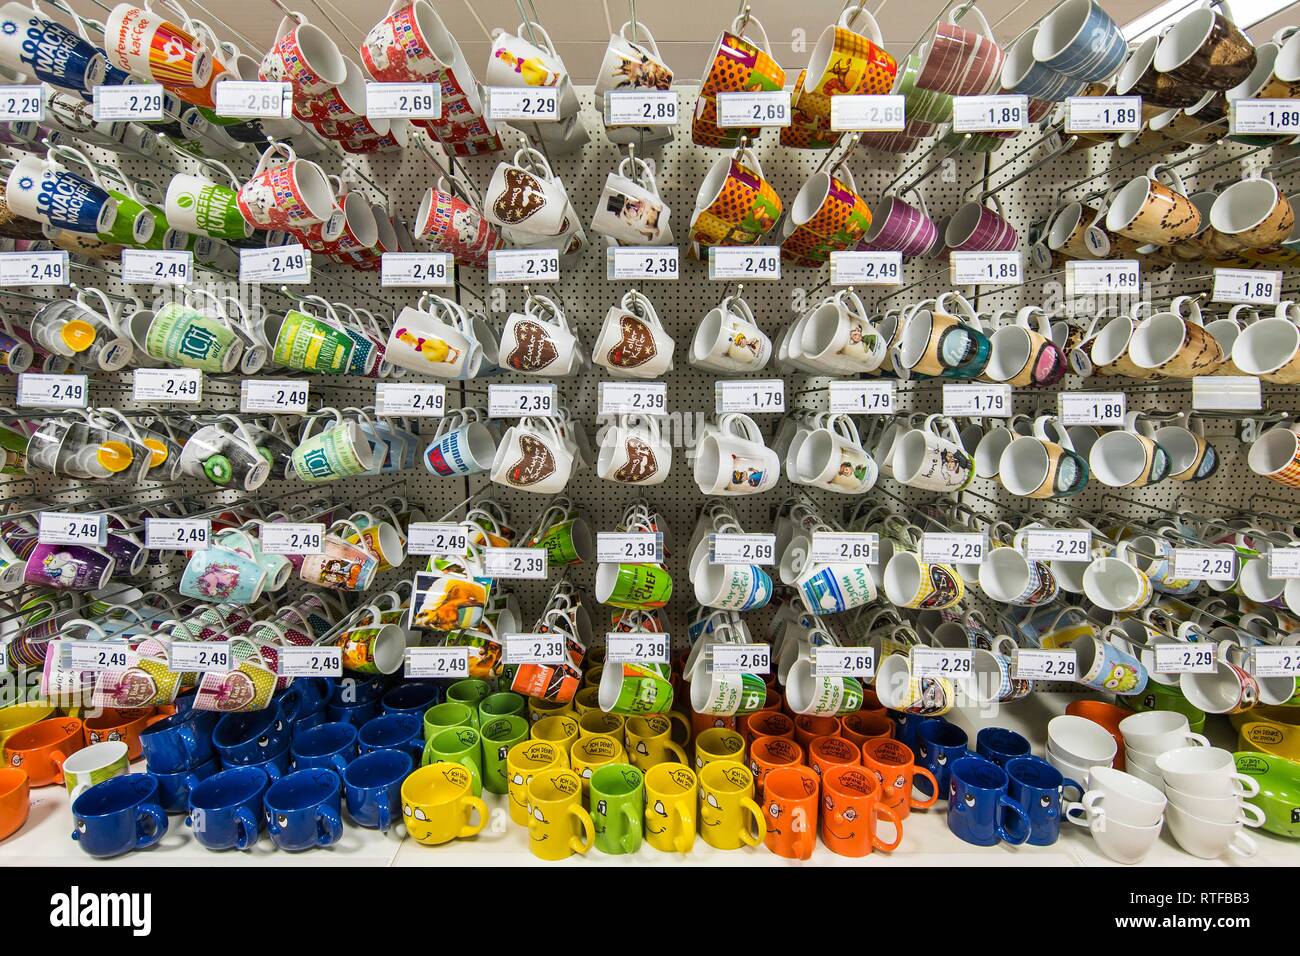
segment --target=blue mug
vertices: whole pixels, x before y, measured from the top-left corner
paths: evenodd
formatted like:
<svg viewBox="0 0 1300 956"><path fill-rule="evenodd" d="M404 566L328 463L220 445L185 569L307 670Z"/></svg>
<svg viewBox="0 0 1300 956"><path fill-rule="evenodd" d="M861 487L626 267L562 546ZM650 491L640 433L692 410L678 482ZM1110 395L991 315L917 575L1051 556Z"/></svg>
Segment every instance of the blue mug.
<svg viewBox="0 0 1300 956"><path fill-rule="evenodd" d="M1032 50L1034 59L1050 70L1089 82L1101 81L1111 76L1119 69L1127 54L1127 45L1124 35L1111 17L1093 0L1066 0L1041 22Z"/></svg>
<svg viewBox="0 0 1300 956"><path fill-rule="evenodd" d="M294 680L287 688L274 694L268 707L277 709L285 724L296 730L306 704L303 687L298 680Z"/></svg>
<svg viewBox="0 0 1300 956"><path fill-rule="evenodd" d="M1068 646L1076 651L1078 673L1077 682L1091 689L1121 696L1138 696L1145 690L1149 677L1148 671L1138 657L1114 643L1119 637L1103 632L1103 636L1082 636L1071 642Z"/></svg>
<svg viewBox="0 0 1300 956"><path fill-rule="evenodd" d="M347 722L329 722L295 733L291 746L291 754L295 769L332 769L341 774L357 755L357 727Z"/></svg>
<svg viewBox="0 0 1300 956"><path fill-rule="evenodd" d="M422 716L425 710L443 700L444 688L442 684L431 681L413 681L400 684L385 693L382 698L382 708L385 713L414 713Z"/></svg>
<svg viewBox="0 0 1300 956"><path fill-rule="evenodd" d="M279 708L273 706L257 711L230 713L223 715L218 721L213 731L212 742L220 756L224 766L255 764L264 761L271 755L288 749L291 733L290 725L284 719Z"/></svg>
<svg viewBox="0 0 1300 956"><path fill-rule="evenodd" d="M263 800L269 832L275 845L282 850L299 851L332 845L341 839L342 827L339 777L333 770L309 769L294 772L272 783Z"/></svg>
<svg viewBox="0 0 1300 956"><path fill-rule="evenodd" d="M923 766L932 773L937 783L940 797L947 792L951 768L954 763L969 754L969 739L965 731L953 724L939 718L931 718L923 721L919 730L916 750L918 766ZM929 782L923 782L923 778L918 778L916 784L924 792Z"/></svg>
<svg viewBox="0 0 1300 956"><path fill-rule="evenodd" d="M1086 85L1086 81L1059 72L1037 61L1031 53L1038 32L1037 28L1030 28L1006 52L1002 73L1004 91L1053 102L1060 102L1081 92Z"/></svg>
<svg viewBox="0 0 1300 956"><path fill-rule="evenodd" d="M379 714L383 684L378 678L364 679L348 676L337 681L326 708L326 713L328 721L344 721L360 726Z"/></svg>
<svg viewBox="0 0 1300 956"><path fill-rule="evenodd" d="M950 769L947 821L950 831L965 842L980 846L993 846L1002 841L1015 845L1026 843L1030 834L1029 814L1007 794L1008 779L1006 772L995 764L979 756L970 755L957 760Z"/></svg>
<svg viewBox="0 0 1300 956"><path fill-rule="evenodd" d="M267 571L252 557L228 548L214 546L207 549L193 552L184 569L179 588L181 595L205 601L243 605L251 603L260 597L268 577Z"/></svg>
<svg viewBox="0 0 1300 956"><path fill-rule="evenodd" d="M297 688L301 696L301 703L293 721L295 733L326 722L327 718L326 707L333 690L334 682L332 678L308 677L296 679L290 689Z"/></svg>
<svg viewBox="0 0 1300 956"><path fill-rule="evenodd" d="M206 763L213 758L212 733L215 715L187 708L156 723L141 732L140 741L150 772L162 774L178 773Z"/></svg>
<svg viewBox="0 0 1300 956"><path fill-rule="evenodd" d="M888 711L889 715L895 723L895 738L906 745L915 753L919 740L919 732L922 724L929 719L935 719L900 712Z"/></svg>
<svg viewBox="0 0 1300 956"><path fill-rule="evenodd" d="M192 831L197 842L209 850L247 849L256 843L265 823L263 798L272 781L263 770L252 767L239 767L221 771L194 787L190 795L190 807L185 823Z"/></svg>
<svg viewBox="0 0 1300 956"><path fill-rule="evenodd" d="M495 443L489 430L480 422L471 422L439 435L424 449L423 458L426 467L432 474L442 477L458 477L484 472L490 468L495 454Z"/></svg>
<svg viewBox="0 0 1300 956"><path fill-rule="evenodd" d="M91 180L86 179L40 157L28 155L19 160L8 176L6 187L6 200L16 213L54 228L84 234L97 234L106 232L116 216L117 202L106 190Z"/></svg>
<svg viewBox="0 0 1300 956"><path fill-rule="evenodd" d="M17 42L19 59L39 80L76 91L89 91L104 81L108 65L105 55L82 37L60 23L42 18L32 10L15 4L6 4L0 20L0 33L5 36L4 45L8 46ZM22 12L14 16L16 6Z"/></svg>
<svg viewBox="0 0 1300 956"><path fill-rule="evenodd" d="M401 786L407 776L411 773L415 763L409 754L403 751L381 748L359 757L346 768L343 774L344 794L349 815L358 825L386 832L395 821L400 822L402 818Z"/></svg>
<svg viewBox="0 0 1300 956"><path fill-rule="evenodd" d="M71 808L75 827L71 836L86 853L97 858L114 857L136 849L143 849L154 845L167 833L168 817L158 802L158 783L152 774L136 773L112 778L90 787L74 800Z"/></svg>
<svg viewBox="0 0 1300 956"><path fill-rule="evenodd" d="M1058 839L1062 810L1063 789L1068 786L1078 791L1075 801L1081 800L1085 789L1077 782L1064 776L1048 762L1036 756L1021 756L1010 760L1004 767L1008 780L1008 796L1023 808L1029 817L1030 834L1027 843L1042 846L1051 845Z"/></svg>
<svg viewBox="0 0 1300 956"><path fill-rule="evenodd" d="M281 750L268 756L263 760L251 763L236 765L260 769L272 780L277 780L287 775L290 771L291 758L289 746L287 741ZM222 763L223 769L233 769L233 765Z"/></svg>
<svg viewBox="0 0 1300 956"><path fill-rule="evenodd" d="M1028 756L1032 752L1030 743L1025 737L1013 731L998 727L986 727L977 732L976 745L976 754L1004 768L1008 762L1014 758Z"/></svg>
<svg viewBox="0 0 1300 956"><path fill-rule="evenodd" d="M215 775L219 770L217 758L213 758L189 770L165 774L150 770L158 782L159 803L167 813L183 813L188 810L190 794L199 783Z"/></svg>
<svg viewBox="0 0 1300 956"><path fill-rule="evenodd" d="M378 716L363 724L358 733L358 744L361 755L383 749L393 749L407 753L417 764L421 758L423 749L423 723L420 715L405 713Z"/></svg>

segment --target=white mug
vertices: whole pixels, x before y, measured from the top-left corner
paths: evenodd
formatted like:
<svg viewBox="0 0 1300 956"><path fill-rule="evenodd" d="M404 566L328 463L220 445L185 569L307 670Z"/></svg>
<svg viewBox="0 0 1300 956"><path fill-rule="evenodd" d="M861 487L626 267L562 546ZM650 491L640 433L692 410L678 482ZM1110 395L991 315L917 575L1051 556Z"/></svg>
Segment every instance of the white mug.
<svg viewBox="0 0 1300 956"><path fill-rule="evenodd" d="M764 445L761 432L753 419L741 414L728 414L721 417L716 428L705 435L697 449L694 471L695 479L703 494L740 495L759 493L774 487L780 476L780 464L774 452Z"/></svg>
<svg viewBox="0 0 1300 956"><path fill-rule="evenodd" d="M869 323L866 309L860 298L851 289L845 289L826 299L810 312L801 326L799 346L803 359L816 367L832 372L841 371L849 373L874 372L880 367L886 356L887 341Z"/></svg>
<svg viewBox="0 0 1300 956"><path fill-rule="evenodd" d="M543 494L554 494L563 490L573 470L574 457L566 445L555 420L548 418L520 419L518 424L508 429L498 446L491 470L491 481L520 490Z"/></svg>
<svg viewBox="0 0 1300 956"><path fill-rule="evenodd" d="M512 162L501 162L494 172L485 194L484 218L495 225L541 236L558 236L564 228L569 200L544 156L536 149L524 148L516 153Z"/></svg>
<svg viewBox="0 0 1300 956"><path fill-rule="evenodd" d="M796 480L800 483L844 494L860 494L873 487L878 475L877 467L862 445L852 419L845 414L833 417L826 425L811 432L800 445L794 470Z"/></svg>
<svg viewBox="0 0 1300 956"><path fill-rule="evenodd" d="M399 313L386 342L384 356L385 361L403 368L441 378L471 378L477 373L482 361L482 350L471 337L471 327L463 307L440 297L432 296L436 312L407 307Z"/></svg>
<svg viewBox="0 0 1300 956"><path fill-rule="evenodd" d="M896 480L913 487L942 492L958 491L966 487L974 477L974 461L962 446L955 424L951 419L942 420L948 437L939 432L940 415L929 415L921 427L913 429L901 436L893 453L892 464Z"/></svg>
<svg viewBox="0 0 1300 956"><path fill-rule="evenodd" d="M646 379L656 378L671 369L674 344L648 299L639 292L630 291L624 295L621 306L613 306L607 314L592 353L592 361L618 375Z"/></svg>
<svg viewBox="0 0 1300 956"><path fill-rule="evenodd" d="M750 307L740 296L728 296L716 307L708 312L698 327L692 342L690 361L694 366L722 372L759 371L765 366L772 353L772 342L759 328Z"/></svg>
<svg viewBox="0 0 1300 956"><path fill-rule="evenodd" d="M660 484L667 478L671 465L671 446L663 437L661 431L661 418L619 415L614 426L606 430L600 445L596 469L600 478L627 484L646 485Z"/></svg>
<svg viewBox="0 0 1300 956"><path fill-rule="evenodd" d="M530 375L570 375L581 363L581 355L577 339L569 327L562 311L556 303L548 297L532 294L525 303L523 314L511 313L504 327L498 354L501 366L508 370Z"/></svg>
<svg viewBox="0 0 1300 956"><path fill-rule="evenodd" d="M652 170L644 161L630 157L621 162L617 172L609 174L596 206L591 223L591 230L600 235L610 237L625 245L655 245L661 243L668 228L670 209L658 194Z"/></svg>

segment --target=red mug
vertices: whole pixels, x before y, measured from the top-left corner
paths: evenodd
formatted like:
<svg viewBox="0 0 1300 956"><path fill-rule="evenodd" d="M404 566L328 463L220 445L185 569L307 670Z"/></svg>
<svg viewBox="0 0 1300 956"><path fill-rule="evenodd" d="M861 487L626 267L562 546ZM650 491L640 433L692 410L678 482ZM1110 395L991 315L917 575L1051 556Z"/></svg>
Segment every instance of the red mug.
<svg viewBox="0 0 1300 956"><path fill-rule="evenodd" d="M249 222L262 229L301 230L316 224L326 223L322 233L323 241L330 242L337 238L343 227L343 219L334 202L334 192L328 177L316 163L298 159L291 147L277 142L264 152L252 176L238 191L237 200L241 213Z"/></svg>

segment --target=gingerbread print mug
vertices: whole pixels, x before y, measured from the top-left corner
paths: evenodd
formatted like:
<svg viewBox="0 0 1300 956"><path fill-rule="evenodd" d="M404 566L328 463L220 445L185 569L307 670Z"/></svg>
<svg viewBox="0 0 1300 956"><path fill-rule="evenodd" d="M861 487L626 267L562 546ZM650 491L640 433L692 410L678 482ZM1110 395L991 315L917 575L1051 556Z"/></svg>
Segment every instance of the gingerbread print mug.
<svg viewBox="0 0 1300 956"><path fill-rule="evenodd" d="M674 342L668 334L649 300L639 292L630 291L624 296L621 305L612 307L607 315L593 351L593 361L619 376L648 379L656 378L672 368Z"/></svg>
<svg viewBox="0 0 1300 956"><path fill-rule="evenodd" d="M498 165L486 192L485 218L494 225L537 235L556 236L564 229L568 199L562 186L552 171L544 155L536 149L525 148L518 151L511 162L503 162Z"/></svg>

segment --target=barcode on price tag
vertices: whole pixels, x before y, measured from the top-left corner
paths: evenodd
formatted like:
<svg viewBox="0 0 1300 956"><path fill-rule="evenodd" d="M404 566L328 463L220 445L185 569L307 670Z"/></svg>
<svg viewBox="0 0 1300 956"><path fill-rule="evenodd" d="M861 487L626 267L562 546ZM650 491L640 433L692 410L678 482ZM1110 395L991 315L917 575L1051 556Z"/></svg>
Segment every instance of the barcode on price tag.
<svg viewBox="0 0 1300 956"><path fill-rule="evenodd" d="M878 564L878 534L862 532L823 532L819 531L812 534L808 560L812 564L828 563L833 564L847 563L873 565Z"/></svg>
<svg viewBox="0 0 1300 956"><path fill-rule="evenodd" d="M180 641L172 640L168 647L168 671L179 673L228 672L231 668L231 649L229 641Z"/></svg>
<svg viewBox="0 0 1300 956"><path fill-rule="evenodd" d="M452 285L454 263L451 255L447 253L418 253L384 252L381 256L381 285L387 287L432 287Z"/></svg>
<svg viewBox="0 0 1300 956"><path fill-rule="evenodd" d="M607 280L676 280L679 276L679 250L674 247L627 246L612 246L607 249Z"/></svg>
<svg viewBox="0 0 1300 956"><path fill-rule="evenodd" d="M829 382L829 409L831 413L842 414L893 414L896 406L896 383L892 381L882 381L851 380Z"/></svg>
<svg viewBox="0 0 1300 956"><path fill-rule="evenodd" d="M960 133L979 132L1024 131L1028 122L1028 96L1014 95L953 96L953 131Z"/></svg>
<svg viewBox="0 0 1300 956"><path fill-rule="evenodd" d="M874 649L869 647L852 647L820 646L814 650L814 666L815 676L820 678L849 677L868 679L875 676L875 656Z"/></svg>
<svg viewBox="0 0 1300 956"><path fill-rule="evenodd" d="M289 119L292 115L292 85L287 82L225 80L215 86L215 112L218 117L253 118L270 118Z"/></svg>
<svg viewBox="0 0 1300 956"><path fill-rule="evenodd" d="M145 548L157 550L205 550L209 548L211 536L211 523L209 519L147 518L145 520Z"/></svg>
<svg viewBox="0 0 1300 956"><path fill-rule="evenodd" d="M1117 426L1123 424L1126 416L1126 394L1121 392L1060 392L1058 397L1061 420L1064 425L1088 425Z"/></svg>
<svg viewBox="0 0 1300 956"><path fill-rule="evenodd" d="M1279 303L1283 272L1247 269L1215 268L1211 300L1216 303L1251 304L1268 304L1275 305Z"/></svg>
<svg viewBox="0 0 1300 956"><path fill-rule="evenodd" d="M1023 252L1018 251L996 252L979 252L955 251L950 254L950 278L953 285L1018 285L1024 282Z"/></svg>
<svg viewBox="0 0 1300 956"><path fill-rule="evenodd" d="M442 384L381 382L376 384L376 415L383 416L442 417L446 410L446 386Z"/></svg>
<svg viewBox="0 0 1300 956"><path fill-rule="evenodd" d="M1262 407L1261 380L1255 376L1195 376L1192 381L1192 405L1194 411L1259 411Z"/></svg>
<svg viewBox="0 0 1300 956"><path fill-rule="evenodd" d="M38 526L38 543L52 545L73 544L92 545L104 548L107 540L107 525L106 516L102 514L81 515L72 513L43 511L39 513Z"/></svg>
<svg viewBox="0 0 1300 956"><path fill-rule="evenodd" d="M201 370L184 368L165 369L157 368L140 368L134 370L132 396L135 401L165 401L196 404L202 400L203 375Z"/></svg>
<svg viewBox="0 0 1300 956"><path fill-rule="evenodd" d="M558 283L560 279L559 254L555 249L500 249L489 251L488 281L492 284L505 283Z"/></svg>
<svg viewBox="0 0 1300 956"><path fill-rule="evenodd" d="M921 550L922 560L926 562L950 564L959 563L964 564L982 562L988 551L988 535L981 533L931 532L923 532L922 537Z"/></svg>
<svg viewBox="0 0 1300 956"><path fill-rule="evenodd" d="M785 411L784 380L719 380L715 382L715 409L718 414L735 412L748 413L781 413Z"/></svg>
<svg viewBox="0 0 1300 956"><path fill-rule="evenodd" d="M469 647L419 647L421 648L407 648L403 675L408 678L436 678L463 679L469 676Z"/></svg>
<svg viewBox="0 0 1300 956"><path fill-rule="evenodd" d="M306 414L309 395L309 383L305 380L242 379L241 383L241 412L248 413Z"/></svg>
<svg viewBox="0 0 1300 956"><path fill-rule="evenodd" d="M1300 577L1300 547L1283 547L1271 549L1268 553L1268 576L1274 578L1293 578Z"/></svg>
<svg viewBox="0 0 1300 956"><path fill-rule="evenodd" d="M88 380L85 374L63 375L36 373L19 373L17 392L17 405L24 407L61 408L86 408L88 401Z"/></svg>
<svg viewBox="0 0 1300 956"><path fill-rule="evenodd" d="M650 563L659 564L663 562L663 536L661 532L598 532L596 547L598 563Z"/></svg>
<svg viewBox="0 0 1300 956"><path fill-rule="evenodd" d="M901 284L903 275L902 252L879 252L833 251L830 258L830 285L836 286L877 285L889 286Z"/></svg>
<svg viewBox="0 0 1300 956"><path fill-rule="evenodd" d="M662 416L667 414L666 405L667 384L663 382L599 382L599 415L638 414Z"/></svg>
<svg viewBox="0 0 1300 956"><path fill-rule="evenodd" d="M87 671L123 670L129 668L138 658L138 654L132 651L125 641L103 641L60 639L58 643L59 663L66 670Z"/></svg>
<svg viewBox="0 0 1300 956"><path fill-rule="evenodd" d="M1259 677L1300 677L1300 646L1272 646L1262 645L1251 648L1250 663L1250 672Z"/></svg>
<svg viewBox="0 0 1300 956"><path fill-rule="evenodd" d="M504 635L504 661L506 665L537 664L556 666L568 661L566 641L563 635L556 632L547 633L512 633Z"/></svg>
<svg viewBox="0 0 1300 956"><path fill-rule="evenodd" d="M189 285L193 278L193 252L186 250L167 250L123 249L120 259L121 271L121 281L126 284Z"/></svg>
<svg viewBox="0 0 1300 956"><path fill-rule="evenodd" d="M710 564L744 564L771 565L776 563L775 546L775 535L763 533L716 533L712 535L713 544L710 554Z"/></svg>
<svg viewBox="0 0 1300 956"><path fill-rule="evenodd" d="M769 644L717 644L712 647L712 673L717 674L730 674L747 673L763 675L771 671L771 653Z"/></svg>
<svg viewBox="0 0 1300 956"><path fill-rule="evenodd" d="M675 90L614 90L605 93L604 110L604 121L607 126L676 126L678 119L678 96Z"/></svg>
<svg viewBox="0 0 1300 956"><path fill-rule="evenodd" d="M394 119L439 119L442 113L440 85L433 83L404 83L366 82L366 114L367 118Z"/></svg>
<svg viewBox="0 0 1300 956"><path fill-rule="evenodd" d="M905 97L901 95L881 95L849 94L830 97L832 131L868 131L877 132L902 131L905 127Z"/></svg>
<svg viewBox="0 0 1300 956"><path fill-rule="evenodd" d="M1217 668L1216 652L1218 647L1212 643L1183 643L1159 643L1152 645L1155 661L1155 671L1160 674L1181 673L1213 673Z"/></svg>
<svg viewBox="0 0 1300 956"><path fill-rule="evenodd" d="M1137 260L1112 260L1084 261L1072 260L1066 263L1066 294L1070 297L1089 295L1132 295L1140 292L1140 268Z"/></svg>
<svg viewBox="0 0 1300 956"><path fill-rule="evenodd" d="M440 556L463 556L469 547L469 530L461 523L415 522L408 525L407 534L407 550L409 554Z"/></svg>
<svg viewBox="0 0 1300 956"><path fill-rule="evenodd" d="M324 552L325 525L321 523L266 522L261 525L258 536L261 550L267 553L299 555L320 554Z"/></svg>
<svg viewBox="0 0 1300 956"><path fill-rule="evenodd" d="M1189 580L1234 580L1237 576L1238 557L1235 550L1219 548L1175 548L1173 552L1173 578Z"/></svg>
<svg viewBox="0 0 1300 956"><path fill-rule="evenodd" d="M159 84L130 84L126 85L98 85L93 88L92 116L96 123L121 121L154 122L163 120L163 87Z"/></svg>
<svg viewBox="0 0 1300 956"><path fill-rule="evenodd" d="M69 260L67 251L51 251L49 252L8 252L0 253L0 283L8 286L17 285L68 285L70 280L68 264Z"/></svg>
<svg viewBox="0 0 1300 956"><path fill-rule="evenodd" d="M545 548L488 548L483 551L484 572L487 576L497 578L530 579L545 579L548 575L548 556Z"/></svg>
<svg viewBox="0 0 1300 956"><path fill-rule="evenodd" d="M488 102L489 120L496 121L554 122L559 120L559 94L557 88L521 87L489 87L488 92Z"/></svg>
<svg viewBox="0 0 1300 956"><path fill-rule="evenodd" d="M965 680L973 677L974 651L970 649L913 646L910 650L911 669L914 677L941 677L953 680Z"/></svg>
<svg viewBox="0 0 1300 956"><path fill-rule="evenodd" d="M1023 543L1026 557L1032 560L1049 561L1086 562L1091 561L1092 541L1092 531L1085 529L1065 529L1031 528L1023 532Z"/></svg>
<svg viewBox="0 0 1300 956"><path fill-rule="evenodd" d="M342 658L342 649L337 646L303 646L283 645L278 648L277 675L283 677L341 677L343 673Z"/></svg>
<svg viewBox="0 0 1300 956"><path fill-rule="evenodd" d="M1243 99L1229 100L1230 131L1234 134L1258 134L1295 135L1300 134L1300 101L1292 99Z"/></svg>
<svg viewBox="0 0 1300 956"><path fill-rule="evenodd" d="M633 633L611 632L606 635L606 662L618 664L629 663L651 663L668 664L670 659L670 640L668 634L655 632L639 632Z"/></svg>
<svg viewBox="0 0 1300 956"><path fill-rule="evenodd" d="M1038 649L1018 648L1013 652L1011 664L1013 680L1041 680L1076 681L1078 676L1077 653L1074 649Z"/></svg>
<svg viewBox="0 0 1300 956"><path fill-rule="evenodd" d="M1142 127L1141 96L1122 96L1100 97L1079 96L1068 98L1067 103L1066 133L1139 132Z"/></svg>
<svg viewBox="0 0 1300 956"><path fill-rule="evenodd" d="M489 418L544 417L554 417L557 413L557 392L555 383L530 385L505 385L493 384L489 385Z"/></svg>
<svg viewBox="0 0 1300 956"><path fill-rule="evenodd" d="M943 415L948 416L993 417L1012 417L1012 390L1009 384L944 384L943 389Z"/></svg>
<svg viewBox="0 0 1300 956"><path fill-rule="evenodd" d="M790 92L784 90L766 91L720 92L715 96L717 124L720 128L751 127L785 127L791 124Z"/></svg>
<svg viewBox="0 0 1300 956"><path fill-rule="evenodd" d="M39 83L30 85L0 85L0 122L42 122L45 118L45 106L44 85Z"/></svg>
<svg viewBox="0 0 1300 956"><path fill-rule="evenodd" d="M247 248L239 250L240 262L239 280L244 283L272 283L305 284L311 282L311 253L298 244L262 248Z"/></svg>

